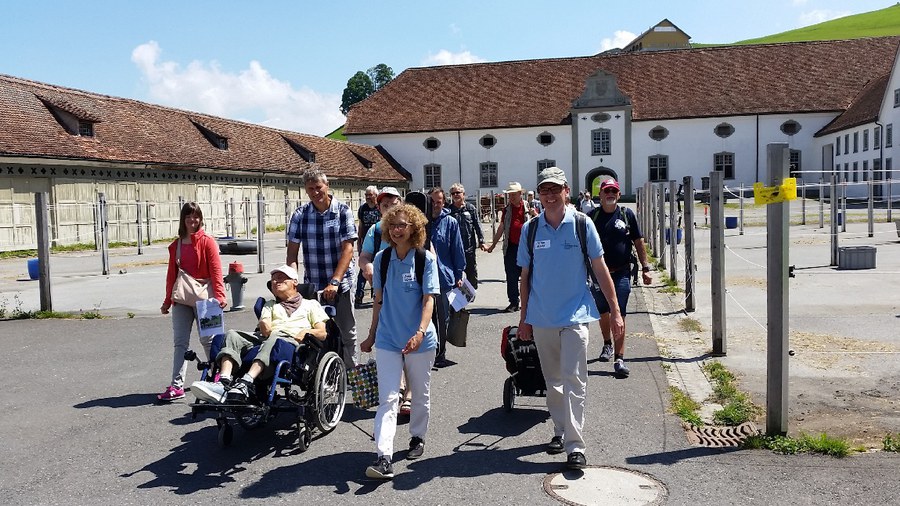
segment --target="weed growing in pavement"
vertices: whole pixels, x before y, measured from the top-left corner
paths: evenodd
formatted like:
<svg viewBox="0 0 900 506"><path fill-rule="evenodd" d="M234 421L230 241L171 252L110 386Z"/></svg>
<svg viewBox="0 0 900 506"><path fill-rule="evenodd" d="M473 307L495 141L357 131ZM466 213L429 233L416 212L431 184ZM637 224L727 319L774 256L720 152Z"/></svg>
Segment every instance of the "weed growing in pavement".
<svg viewBox="0 0 900 506"><path fill-rule="evenodd" d="M849 444L845 440L828 436L824 433L817 437L801 433L798 438L777 435L773 436L761 435L751 436L744 441L743 448L750 449L767 449L780 454L791 455L801 453L817 453L840 458L848 455L851 450Z"/></svg>
<svg viewBox="0 0 900 506"><path fill-rule="evenodd" d="M691 332L698 333L703 332L703 327L700 321L690 317L686 317L679 320L678 324L682 331L687 332Z"/></svg>
<svg viewBox="0 0 900 506"><path fill-rule="evenodd" d="M668 293L673 294L683 292L683 289L679 287L677 282L669 277L663 271L661 274L661 280L665 286L659 290L664 293Z"/></svg>
<svg viewBox="0 0 900 506"><path fill-rule="evenodd" d="M135 313L131 312L128 312L127 314L127 318L132 319L135 317Z"/></svg>
<svg viewBox="0 0 900 506"><path fill-rule="evenodd" d="M690 398L685 392L674 386L669 387L671 398L671 411L686 422L696 426L704 426L703 422L697 412L700 407L699 403Z"/></svg>
<svg viewBox="0 0 900 506"><path fill-rule="evenodd" d="M713 417L714 424L736 426L751 420L761 414L762 410L759 406L755 405L746 393L740 391L735 384L735 376L719 362L708 362L702 367L713 383L713 400L723 405L722 409L714 412Z"/></svg>
<svg viewBox="0 0 900 506"><path fill-rule="evenodd" d="M900 452L900 433L894 435L890 434L886 435L883 439L883 450L889 452Z"/></svg>

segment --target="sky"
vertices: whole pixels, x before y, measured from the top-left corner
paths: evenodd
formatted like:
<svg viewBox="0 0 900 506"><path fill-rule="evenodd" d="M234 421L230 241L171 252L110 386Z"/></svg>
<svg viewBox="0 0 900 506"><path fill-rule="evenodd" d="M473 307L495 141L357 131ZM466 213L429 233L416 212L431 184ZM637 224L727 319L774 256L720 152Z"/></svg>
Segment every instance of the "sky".
<svg viewBox="0 0 900 506"><path fill-rule="evenodd" d="M589 0L558 1L514 0L329 0L316 2L304 0L209 1L205 0L93 0L79 3L71 0L6 0L0 20L0 73L95 93L122 97L310 134L325 135L345 122L339 108L347 80L356 72L384 62L397 74L412 67L590 55L625 44L663 19L668 19L699 43L725 43L768 35L852 14L886 8L896 0L635 0L628 2Z"/></svg>

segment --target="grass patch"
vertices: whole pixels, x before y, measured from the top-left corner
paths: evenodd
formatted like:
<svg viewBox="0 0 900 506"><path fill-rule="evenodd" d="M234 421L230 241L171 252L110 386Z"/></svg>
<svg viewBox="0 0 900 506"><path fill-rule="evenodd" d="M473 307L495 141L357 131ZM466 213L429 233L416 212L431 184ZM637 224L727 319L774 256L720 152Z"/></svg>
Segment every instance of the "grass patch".
<svg viewBox="0 0 900 506"><path fill-rule="evenodd" d="M713 393L712 400L723 405L722 409L713 413L713 422L718 425L736 426L752 420L762 413L762 409L753 403L749 396L737 388L734 375L719 362L708 362L702 367L713 383Z"/></svg>
<svg viewBox="0 0 900 506"><path fill-rule="evenodd" d="M92 251L97 250L94 242L88 243L80 243L65 245L52 245L50 249L51 253L64 253L69 252ZM0 260L6 259L23 258L36 258L38 254L36 249L23 249L25 250L4 251L0 253ZM109 249L132 247L137 248L137 242L128 242L114 241L109 243ZM169 238L162 238L151 241L153 244L164 243L168 244L175 240L174 236ZM282 231L285 226L281 226Z"/></svg>
<svg viewBox="0 0 900 506"><path fill-rule="evenodd" d="M18 293L13 296L12 307L10 307L10 301L4 297L0 297L0 319L22 320L29 319L99 319L106 318L96 309L88 311L72 312L48 311L24 311L22 308L22 302Z"/></svg>
<svg viewBox="0 0 900 506"><path fill-rule="evenodd" d="M674 386L670 386L669 389L671 396L671 411L684 421L695 426L704 426L703 422L697 412L700 407L699 403L690 398L685 392Z"/></svg>
<svg viewBox="0 0 900 506"><path fill-rule="evenodd" d="M816 453L840 458L848 455L851 450L849 443L843 439L831 437L824 433L817 437L801 433L798 438L778 435L774 436L760 435L752 436L744 441L743 448L750 449L767 449L780 454L790 455L802 453Z"/></svg>
<svg viewBox="0 0 900 506"><path fill-rule="evenodd" d="M678 320L678 326L682 331L687 332L699 333L703 331L702 325L700 321L690 317L686 317Z"/></svg>
<svg viewBox="0 0 900 506"><path fill-rule="evenodd" d="M893 435L889 434L884 437L882 442L883 446L883 450L887 452L900 452L900 433Z"/></svg>
<svg viewBox="0 0 900 506"><path fill-rule="evenodd" d="M661 272L661 280L665 286L659 290L663 293L674 294L683 292L682 288L678 286L678 283L663 272Z"/></svg>

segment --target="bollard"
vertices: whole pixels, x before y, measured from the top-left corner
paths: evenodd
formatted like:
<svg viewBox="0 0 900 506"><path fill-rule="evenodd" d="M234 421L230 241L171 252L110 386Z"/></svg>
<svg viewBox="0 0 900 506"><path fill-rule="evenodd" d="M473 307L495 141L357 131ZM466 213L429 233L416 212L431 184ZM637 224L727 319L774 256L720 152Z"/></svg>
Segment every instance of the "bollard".
<svg viewBox="0 0 900 506"><path fill-rule="evenodd" d="M244 309L243 300L243 289L248 280L247 278L243 276L243 265L239 262L234 262L229 264L229 271L228 275L224 277L224 282L228 283L232 294L232 310L240 310Z"/></svg>

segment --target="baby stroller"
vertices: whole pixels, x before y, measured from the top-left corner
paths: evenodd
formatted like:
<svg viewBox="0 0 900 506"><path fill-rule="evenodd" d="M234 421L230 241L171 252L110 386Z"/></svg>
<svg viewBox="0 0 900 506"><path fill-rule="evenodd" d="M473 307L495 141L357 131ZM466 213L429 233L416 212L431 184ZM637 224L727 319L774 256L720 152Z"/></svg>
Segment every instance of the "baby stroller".
<svg viewBox="0 0 900 506"><path fill-rule="evenodd" d="M503 391L503 405L506 411L511 412L514 405L515 396L546 396L546 386L536 346L534 341L525 341L518 339L517 334L518 326L508 326L503 329L500 350L501 355L505 361L506 368L510 375L504 382Z"/></svg>
<svg viewBox="0 0 900 506"><path fill-rule="evenodd" d="M326 312L331 318L326 322L327 338L323 341L308 337L298 349L286 342L278 341L272 351L271 363L275 365L274 377L263 380L257 379L247 404L227 404L200 400L190 405L194 419L200 413L215 412L218 429L218 443L222 448L230 445L233 438L232 420L247 430L253 430L263 426L281 412L295 416L299 450L305 453L311 441L314 429L325 435L335 428L342 417L345 402L347 378L339 329L333 319L334 307L324 306ZM224 345L225 336L220 334L214 338L211 349L212 362L201 362L194 351L188 350L185 355L186 360L196 360L204 380L208 380L216 374L218 367L214 359ZM242 358L243 366L234 377L244 374L258 351L258 347L252 347ZM300 284L298 290L304 298L315 299L318 295L313 285ZM254 309L258 318L265 301L261 296L255 304Z"/></svg>

